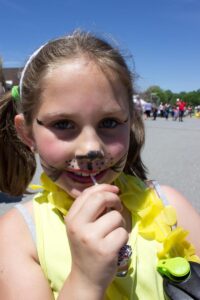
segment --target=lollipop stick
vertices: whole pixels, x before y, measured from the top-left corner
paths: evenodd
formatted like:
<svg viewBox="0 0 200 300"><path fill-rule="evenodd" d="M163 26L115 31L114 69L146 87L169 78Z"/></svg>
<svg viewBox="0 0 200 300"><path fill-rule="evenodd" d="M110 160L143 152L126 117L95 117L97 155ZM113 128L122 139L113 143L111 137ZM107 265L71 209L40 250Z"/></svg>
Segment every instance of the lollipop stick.
<svg viewBox="0 0 200 300"><path fill-rule="evenodd" d="M98 183L93 175L90 175L91 178L94 185L98 185Z"/></svg>

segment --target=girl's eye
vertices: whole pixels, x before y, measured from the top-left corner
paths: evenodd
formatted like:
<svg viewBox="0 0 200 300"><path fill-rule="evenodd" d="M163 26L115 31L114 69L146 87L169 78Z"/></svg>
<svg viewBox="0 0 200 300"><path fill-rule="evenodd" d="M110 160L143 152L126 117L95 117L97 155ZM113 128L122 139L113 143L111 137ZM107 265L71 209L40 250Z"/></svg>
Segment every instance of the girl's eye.
<svg viewBox="0 0 200 300"><path fill-rule="evenodd" d="M53 126L53 128L62 130L69 129L74 129L74 126L72 122L67 120L63 120L55 122L52 126Z"/></svg>
<svg viewBox="0 0 200 300"><path fill-rule="evenodd" d="M110 129L115 128L118 124L119 126L119 122L117 120L109 118L110 119L104 119L100 124L100 128L106 128Z"/></svg>

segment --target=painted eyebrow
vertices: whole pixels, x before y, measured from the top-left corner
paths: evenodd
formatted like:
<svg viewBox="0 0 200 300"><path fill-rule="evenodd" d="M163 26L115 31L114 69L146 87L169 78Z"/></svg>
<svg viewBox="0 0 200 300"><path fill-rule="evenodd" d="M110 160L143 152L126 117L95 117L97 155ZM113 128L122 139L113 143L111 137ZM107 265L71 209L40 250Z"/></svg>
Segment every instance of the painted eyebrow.
<svg viewBox="0 0 200 300"><path fill-rule="evenodd" d="M36 121L38 125L43 126L45 125L45 123L37 118L36 117ZM127 123L129 119L129 117L127 117L123 122L123 123Z"/></svg>
<svg viewBox="0 0 200 300"><path fill-rule="evenodd" d="M38 125L43 126L45 125L45 123L37 118L36 117L36 121ZM129 119L129 117L127 117L123 122L123 123L127 123Z"/></svg>
<svg viewBox="0 0 200 300"><path fill-rule="evenodd" d="M47 124L52 121L61 120L69 120L75 117L75 115L69 115L61 113L50 113L45 115L40 118L41 117L36 117L36 121L38 125L44 126L47 122Z"/></svg>
<svg viewBox="0 0 200 300"><path fill-rule="evenodd" d="M44 123L37 118L36 117L36 121L38 125L44 126Z"/></svg>

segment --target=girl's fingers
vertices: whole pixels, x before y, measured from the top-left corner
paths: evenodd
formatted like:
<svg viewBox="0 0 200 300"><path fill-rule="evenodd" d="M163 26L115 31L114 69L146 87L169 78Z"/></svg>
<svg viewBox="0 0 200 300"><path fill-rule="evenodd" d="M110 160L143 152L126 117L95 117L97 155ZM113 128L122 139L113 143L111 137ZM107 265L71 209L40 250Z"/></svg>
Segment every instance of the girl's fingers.
<svg viewBox="0 0 200 300"><path fill-rule="evenodd" d="M125 244L127 244L129 236L128 237L128 233L123 227L119 227L109 233L101 242L101 248L106 250L107 248L109 251L109 253L113 253L112 252L116 253L117 256L119 251Z"/></svg>
<svg viewBox="0 0 200 300"><path fill-rule="evenodd" d="M124 219L119 211L115 210L112 210L104 214L99 218L96 220L94 225L92 225L96 227L92 230L95 231L96 238L103 238L107 236L111 232L116 229L120 227L126 228L125 227L125 223Z"/></svg>
<svg viewBox="0 0 200 300"><path fill-rule="evenodd" d="M71 219L72 220L75 227L79 227L82 225L89 224L95 222L102 214L106 213L107 210L112 209L119 211L123 210L122 209L122 205L119 198L117 194L103 191L105 192L99 192L95 193L88 198L81 207L78 211L72 218L70 214L69 213L66 219L69 224Z"/></svg>
<svg viewBox="0 0 200 300"><path fill-rule="evenodd" d="M81 215L83 222L93 222L108 210L113 209L120 211L122 210L122 205L118 196L114 193L103 191L104 192L99 192L92 195L90 197L87 202L84 203L80 210ZM81 213L84 212L84 214Z"/></svg>
<svg viewBox="0 0 200 300"><path fill-rule="evenodd" d="M99 191L99 193L106 192L106 191L109 192L116 194L120 191L119 190L117 186L106 184L99 184L86 189L80 196L75 199L73 204L70 209L68 215L72 218L78 213L85 203L86 202L92 201L95 197L99 197L94 195L97 195Z"/></svg>

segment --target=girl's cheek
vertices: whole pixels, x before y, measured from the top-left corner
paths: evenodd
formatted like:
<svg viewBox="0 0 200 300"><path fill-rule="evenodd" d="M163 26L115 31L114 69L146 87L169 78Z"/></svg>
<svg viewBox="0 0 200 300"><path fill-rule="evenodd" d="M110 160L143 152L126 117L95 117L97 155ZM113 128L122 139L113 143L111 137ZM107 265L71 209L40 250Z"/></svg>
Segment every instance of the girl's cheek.
<svg viewBox="0 0 200 300"><path fill-rule="evenodd" d="M63 143L46 141L42 141L36 145L37 151L40 156L51 164L54 165L61 164L59 163L66 161L68 158L69 152L70 147L65 146L64 148Z"/></svg>
<svg viewBox="0 0 200 300"><path fill-rule="evenodd" d="M115 143L108 148L110 148L108 152L112 155L110 156L116 157L120 156L120 157L127 152L128 152L129 146L129 138L125 138L123 137L116 143Z"/></svg>

